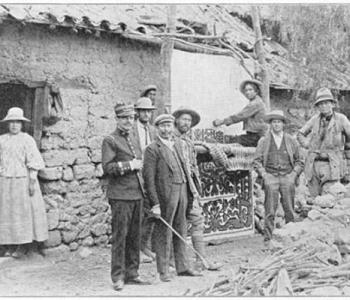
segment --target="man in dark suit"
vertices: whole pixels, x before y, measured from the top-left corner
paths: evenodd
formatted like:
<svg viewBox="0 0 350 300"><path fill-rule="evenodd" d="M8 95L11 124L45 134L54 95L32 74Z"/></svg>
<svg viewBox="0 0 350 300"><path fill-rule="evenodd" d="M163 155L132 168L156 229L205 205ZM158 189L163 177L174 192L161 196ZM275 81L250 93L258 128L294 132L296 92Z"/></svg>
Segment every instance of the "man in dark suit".
<svg viewBox="0 0 350 300"><path fill-rule="evenodd" d="M116 130L108 136L104 138L102 146L102 164L105 177L108 179L107 194L112 213L112 245L111 274L114 290L121 290L125 284L150 284L139 277L138 273L139 263L140 239L143 200L144 196L142 177L140 176L139 172L142 167L142 152L139 145L132 132L135 112L133 105L127 105L123 103L117 103L115 110L117 125Z"/></svg>
<svg viewBox="0 0 350 300"><path fill-rule="evenodd" d="M149 203L151 210L156 217L160 215L169 224L183 237L186 238L187 232L186 212L187 204L187 187L188 179L184 170L184 162L180 156L178 146L173 142L174 117L168 114L164 114L157 117L155 122L158 132L158 136L154 142L146 148L144 159L144 164L143 175ZM174 250L175 265L178 276L196 276L200 275L189 268L186 250L186 244L175 235L171 231L161 220L157 220L154 229L156 238L155 243L157 270L162 281L170 281L169 268L171 250L172 246Z"/></svg>
<svg viewBox="0 0 350 300"><path fill-rule="evenodd" d="M137 119L134 124L134 128L133 133L135 136L143 153L146 147L155 139L156 135L156 131L154 127L150 123L152 116L153 111L156 109L152 104L152 100L146 97L142 97L138 99L135 105L136 115L137 113ZM144 214L142 225L141 245L140 260L141 263L147 263L151 262L155 259L155 255L152 251L151 243L151 239L154 226L154 218L150 217L146 214Z"/></svg>

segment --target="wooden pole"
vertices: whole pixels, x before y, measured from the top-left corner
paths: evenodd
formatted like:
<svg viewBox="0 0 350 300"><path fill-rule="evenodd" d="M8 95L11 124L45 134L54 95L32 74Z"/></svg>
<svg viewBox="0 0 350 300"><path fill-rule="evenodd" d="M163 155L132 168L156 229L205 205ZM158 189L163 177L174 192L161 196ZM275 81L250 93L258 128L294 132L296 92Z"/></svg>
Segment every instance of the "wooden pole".
<svg viewBox="0 0 350 300"><path fill-rule="evenodd" d="M174 41L167 35L162 42L161 51L161 69L162 77L163 85L162 83L163 91L163 101L159 104L158 109L158 113L171 113L171 61L172 53L174 45ZM167 24L166 31L169 35L176 32L176 5L168 5L167 10Z"/></svg>
<svg viewBox="0 0 350 300"><path fill-rule="evenodd" d="M269 74L265 58L265 54L263 46L263 41L260 24L259 8L253 4L252 9L252 18L254 30L255 32L256 40L254 48L259 64L260 64L258 73L260 76L263 84L262 89L262 97L268 111L270 110L270 104L269 81Z"/></svg>

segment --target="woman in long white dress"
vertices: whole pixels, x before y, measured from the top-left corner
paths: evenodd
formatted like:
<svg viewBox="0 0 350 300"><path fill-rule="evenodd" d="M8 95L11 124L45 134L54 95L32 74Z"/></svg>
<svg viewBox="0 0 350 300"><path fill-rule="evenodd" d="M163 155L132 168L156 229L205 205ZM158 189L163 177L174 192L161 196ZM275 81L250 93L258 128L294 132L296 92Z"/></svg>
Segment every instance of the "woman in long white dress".
<svg viewBox="0 0 350 300"><path fill-rule="evenodd" d="M16 107L10 108L6 116L2 121L7 123L9 132L0 136L0 245L5 245L12 250L9 254L17 258L23 256L28 250L28 245L34 241L42 242L48 239L48 231L45 207L37 177L38 170L45 168L44 162L34 140L29 134L22 132L23 122L31 122L23 116L23 109Z"/></svg>

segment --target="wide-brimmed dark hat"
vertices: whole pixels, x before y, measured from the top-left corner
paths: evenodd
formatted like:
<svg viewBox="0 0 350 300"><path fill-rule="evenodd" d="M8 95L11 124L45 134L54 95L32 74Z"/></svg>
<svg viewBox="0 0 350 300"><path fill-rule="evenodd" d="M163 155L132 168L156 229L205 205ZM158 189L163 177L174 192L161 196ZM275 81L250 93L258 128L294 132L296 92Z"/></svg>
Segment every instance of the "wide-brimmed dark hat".
<svg viewBox="0 0 350 300"><path fill-rule="evenodd" d="M152 101L152 100L147 97L142 97L138 99L135 105L135 109L144 110L154 110L157 108L153 106Z"/></svg>
<svg viewBox="0 0 350 300"><path fill-rule="evenodd" d="M24 114L22 109L18 107L13 107L8 110L7 114L3 120L1 120L2 122L15 121L21 121L30 122L30 120L24 117Z"/></svg>
<svg viewBox="0 0 350 300"><path fill-rule="evenodd" d="M262 82L254 79L247 79L249 80L244 80L240 85L239 89L242 94L244 94L244 89L247 83L248 84L253 84L257 86L258 87L260 92L261 92Z"/></svg>
<svg viewBox="0 0 350 300"><path fill-rule="evenodd" d="M157 91L157 86L155 85L149 85L147 86L143 89L143 90L140 95L140 97L145 97L150 90L153 90Z"/></svg>
<svg viewBox="0 0 350 300"><path fill-rule="evenodd" d="M174 123L174 117L170 114L162 114L158 116L157 117L154 122L154 125L157 126L163 123Z"/></svg>
<svg viewBox="0 0 350 300"><path fill-rule="evenodd" d="M273 110L265 115L264 120L265 118L265 122L269 123L273 120L281 120L285 123L288 123L289 121L290 120L286 118L283 111L281 110Z"/></svg>
<svg viewBox="0 0 350 300"><path fill-rule="evenodd" d="M174 111L172 115L177 119L178 118L183 114L188 114L192 116L192 122L191 127L193 127L197 125L199 123L201 119L199 114L194 110L190 108L186 107L179 107L178 109Z"/></svg>
<svg viewBox="0 0 350 300"><path fill-rule="evenodd" d="M135 114L134 105L130 104L126 104L122 102L115 104L114 110L117 117L123 117L134 116Z"/></svg>
<svg viewBox="0 0 350 300"><path fill-rule="evenodd" d="M314 103L315 106L321 102L326 101L330 101L334 103L337 103L337 101L334 97L330 90L327 88L320 88L316 93L315 99L316 97L316 99Z"/></svg>

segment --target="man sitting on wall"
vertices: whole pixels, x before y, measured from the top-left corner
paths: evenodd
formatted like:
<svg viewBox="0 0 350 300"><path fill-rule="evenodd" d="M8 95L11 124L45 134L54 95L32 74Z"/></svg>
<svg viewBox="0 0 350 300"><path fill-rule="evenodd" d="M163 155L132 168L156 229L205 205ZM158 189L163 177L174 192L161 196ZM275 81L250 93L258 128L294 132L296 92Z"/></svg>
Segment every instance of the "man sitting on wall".
<svg viewBox="0 0 350 300"><path fill-rule="evenodd" d="M265 221L264 240L267 244L271 240L274 227L275 214L278 206L279 197L280 195L281 202L285 215L285 219L286 223L294 221L294 209L295 187L300 174L302 172L304 164L299 151L299 145L295 139L283 131L284 125L287 121L282 111L276 110L269 113L265 116L266 122L270 123L271 130L265 137L261 138L258 144L253 164L254 170L263 178L263 186L265 194Z"/></svg>
<svg viewBox="0 0 350 300"><path fill-rule="evenodd" d="M142 97L138 99L135 105L136 115L137 113L137 119L134 124L134 128L133 132L135 137L138 142L143 154L146 147L155 139L156 135L156 130L150 123L152 116L153 111L156 109L152 104L152 101L148 98ZM153 218L144 213L142 224L141 246L140 259L141 263L146 263L151 262L155 259L155 255L151 250L151 238L154 226Z"/></svg>
<svg viewBox="0 0 350 300"><path fill-rule="evenodd" d="M111 276L114 290L122 290L125 282L125 284L150 284L144 280L138 275L141 230L142 210L144 195L142 178L139 172L142 167L142 152L139 144L132 133L135 112L133 105L127 105L123 103L118 103L115 107L115 111L117 126L116 130L108 136L104 138L102 146L102 164L104 175L108 178L107 195L112 213L112 239Z"/></svg>
<svg viewBox="0 0 350 300"><path fill-rule="evenodd" d="M157 86L153 85L149 85L147 86L146 86L142 92L141 91L140 97L146 97L150 99L151 99L153 106L155 103L157 92Z"/></svg>
<svg viewBox="0 0 350 300"><path fill-rule="evenodd" d="M161 281L167 282L171 280L169 269L171 247L174 251L175 265L178 276L198 276L199 274L189 268L188 258L186 251L186 243L176 236L172 232L163 222L159 217L160 216L184 238L187 236L187 230L186 213L188 196L187 187L188 178L183 168L185 163L182 158L178 144L173 140L174 120L174 116L167 114L162 114L156 118L155 123L158 133L156 140L149 145L146 149L144 157L144 167L143 172L147 194L147 199L151 211L158 220L156 220L154 231L156 237L155 242L157 269Z"/></svg>
<svg viewBox="0 0 350 300"><path fill-rule="evenodd" d="M256 147L259 140L265 133L267 129L267 126L264 121L265 111L266 110L265 105L261 97L261 82L256 80L244 80L240 86L240 90L250 102L248 105L243 108L243 110L238 113L221 120L217 119L213 121L213 125L216 127L220 126L224 124L227 126L243 121L243 129L246 130L246 134L235 136L232 143L237 143L243 146L248 147Z"/></svg>

